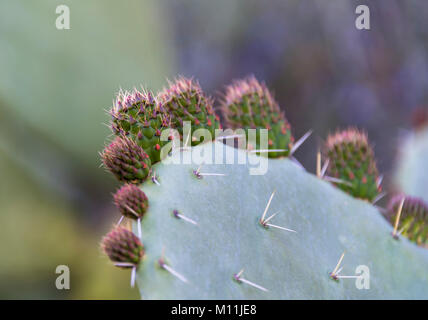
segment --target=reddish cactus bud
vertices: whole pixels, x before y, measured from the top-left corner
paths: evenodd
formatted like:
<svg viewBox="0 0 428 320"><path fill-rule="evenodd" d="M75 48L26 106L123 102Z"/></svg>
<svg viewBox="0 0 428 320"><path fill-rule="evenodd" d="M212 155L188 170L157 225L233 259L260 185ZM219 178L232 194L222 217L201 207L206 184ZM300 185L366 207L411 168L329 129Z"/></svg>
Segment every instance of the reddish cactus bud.
<svg viewBox="0 0 428 320"><path fill-rule="evenodd" d="M398 227L398 230L402 230L401 234L419 245L428 245L428 204L419 198L399 194L390 199L388 206L388 218L393 226L395 222L398 208L404 196L405 199L402 210Z"/></svg>
<svg viewBox="0 0 428 320"><path fill-rule="evenodd" d="M279 106L264 83L260 83L253 75L245 79L236 81L227 87L226 92L222 106L222 112L228 127L234 129L242 128L246 130L251 129L268 129L270 142L268 148L271 149L282 149L286 151L278 152L271 152L267 155L274 158L289 155L293 144L293 138L290 130L290 126L283 113L280 111ZM256 149L264 149L259 146L257 141Z"/></svg>
<svg viewBox="0 0 428 320"><path fill-rule="evenodd" d="M114 202L121 214L127 217L135 220L142 217L148 208L148 198L142 190L136 186L131 184L124 184L114 195Z"/></svg>
<svg viewBox="0 0 428 320"><path fill-rule="evenodd" d="M120 92L117 97L114 106L110 112L112 116L112 126L113 132L117 135L123 134L128 135L149 155L152 165L160 160L160 148L152 148L156 145L162 146L167 143L160 141L161 131L170 127L170 116L154 98L152 92L141 92L135 89L132 93L126 92ZM123 108L124 104L127 108Z"/></svg>
<svg viewBox="0 0 428 320"><path fill-rule="evenodd" d="M141 260L144 254L144 248L139 238L134 234L130 231L122 227L116 227L102 239L101 246L103 250L113 263L116 263L118 267L127 268L137 267Z"/></svg>
<svg viewBox="0 0 428 320"><path fill-rule="evenodd" d="M142 148L138 146L135 142L126 137L116 137L112 143L106 147L101 155L104 166L115 175L118 180L131 183L140 184L147 178L151 171L151 163L149 157Z"/></svg>
<svg viewBox="0 0 428 320"><path fill-rule="evenodd" d="M374 153L368 141L367 134L350 127L349 129L338 132L328 137L324 149L324 156L329 159L330 163L328 170L330 176L336 177L345 182L336 184L338 187L356 197L372 201L379 193L379 189L377 184L378 178L378 171L374 157Z"/></svg>

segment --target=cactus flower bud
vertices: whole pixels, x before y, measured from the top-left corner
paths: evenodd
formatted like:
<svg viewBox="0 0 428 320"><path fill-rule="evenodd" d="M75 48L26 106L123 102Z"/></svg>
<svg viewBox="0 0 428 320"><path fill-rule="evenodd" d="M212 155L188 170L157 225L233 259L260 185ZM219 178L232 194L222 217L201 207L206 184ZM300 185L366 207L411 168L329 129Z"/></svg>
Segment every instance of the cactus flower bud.
<svg viewBox="0 0 428 320"><path fill-rule="evenodd" d="M275 158L289 155L293 145L294 139L291 133L290 126L283 112L281 112L278 104L264 83L260 83L254 76L239 80L234 82L226 88L226 92L222 106L222 112L228 127L232 129L236 129L241 128L245 130L252 129L268 129L268 149L279 149L284 151L267 153L269 157ZM254 149L261 149L258 140Z"/></svg>
<svg viewBox="0 0 428 320"><path fill-rule="evenodd" d="M358 130L353 128L346 129L348 130L341 131L329 136L326 141L324 151L325 157L329 159L328 174L333 177L342 180L344 183L335 183L338 187L357 198L365 199L372 201L381 191L378 185L378 171L375 160L373 151L368 141L367 134Z"/></svg>
<svg viewBox="0 0 428 320"><path fill-rule="evenodd" d="M141 92L135 89L132 93L126 92L120 92L117 97L113 107L110 112L112 116L112 130L117 135L125 135L131 138L149 155L152 164L160 161L160 149L168 142L160 140L162 130L170 127L170 118L168 114L157 102L151 92Z"/></svg>
<svg viewBox="0 0 428 320"><path fill-rule="evenodd" d="M144 192L138 187L132 184L124 184L114 195L114 202L117 207L122 215L135 220L142 217L148 208L148 199Z"/></svg>
<svg viewBox="0 0 428 320"><path fill-rule="evenodd" d="M404 196L405 198L399 222L398 229L402 231L401 234L406 237L411 241L416 243L419 245L424 245L428 244L428 204L423 201L422 199L414 197L401 195L397 195L392 197L388 205L389 219L393 225L396 219L397 210Z"/></svg>
<svg viewBox="0 0 428 320"><path fill-rule="evenodd" d="M149 156L145 153L143 149L130 139L126 137L116 137L112 143L106 147L101 155L104 166L115 175L118 180L130 183L139 184L143 182L149 175L151 171L151 162Z"/></svg>
<svg viewBox="0 0 428 320"><path fill-rule="evenodd" d="M219 119L214 112L212 99L204 94L198 82L192 79L181 77L174 82L170 84L169 88L165 88L158 94L158 99L162 106L170 113L173 127L177 129L182 136L183 134L183 122L187 121L191 123L192 132L200 128L208 129L213 140L215 136L215 129L220 128L220 124ZM204 141L191 141L192 145L196 145Z"/></svg>
<svg viewBox="0 0 428 320"><path fill-rule="evenodd" d="M139 238L134 234L130 231L122 227L116 227L102 239L101 246L103 250L113 263L116 263L117 266L125 268L137 267L141 260L144 254L144 248Z"/></svg>
<svg viewBox="0 0 428 320"><path fill-rule="evenodd" d="M420 107L413 111L412 116L411 114L412 125L415 130L420 130L425 128L428 127L428 108L424 108Z"/></svg>

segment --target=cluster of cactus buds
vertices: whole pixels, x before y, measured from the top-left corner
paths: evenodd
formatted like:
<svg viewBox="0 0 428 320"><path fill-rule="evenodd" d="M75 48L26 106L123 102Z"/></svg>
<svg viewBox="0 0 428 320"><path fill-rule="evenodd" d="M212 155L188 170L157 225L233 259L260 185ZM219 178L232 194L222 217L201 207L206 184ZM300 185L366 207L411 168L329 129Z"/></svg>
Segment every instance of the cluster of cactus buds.
<svg viewBox="0 0 428 320"><path fill-rule="evenodd" d="M268 149L275 150L283 150L276 152L269 152L268 156L273 158L285 156L289 156L294 143L294 139L291 133L290 126L285 117L284 113L280 111L279 106L264 83L260 83L255 77L252 76L245 79L236 81L227 87L226 92L222 106L223 115L227 126L233 129L241 128L246 130L249 129L268 129ZM260 151L259 138L259 132L257 132L256 145L251 147Z"/></svg>
<svg viewBox="0 0 428 320"><path fill-rule="evenodd" d="M124 268L128 268L137 267L141 260L144 254L144 248L139 238L130 231L122 227L116 227L109 233L103 238L101 246L105 253L116 266Z"/></svg>
<svg viewBox="0 0 428 320"><path fill-rule="evenodd" d="M192 132L202 128L208 130L213 138L215 137L215 130L220 128L219 117L214 113L213 104L213 99L205 95L197 81L183 77L179 77L175 82L169 84L169 88L164 88L158 95L159 104L167 110L171 116L172 127L177 129L183 138L183 124L186 121L190 123ZM191 141L191 145L194 146L204 141L202 136L200 140L195 137Z"/></svg>
<svg viewBox="0 0 428 320"><path fill-rule="evenodd" d="M328 174L337 179L337 186L355 197L372 201L378 196L381 191L381 187L379 181L379 177L373 150L369 144L367 134L350 127L349 129L337 132L329 136L325 144L324 153L329 162Z"/></svg>
<svg viewBox="0 0 428 320"><path fill-rule="evenodd" d="M130 136L149 156L152 163L160 162L160 153L161 149L168 141L161 141L161 131L170 127L170 119L169 115L156 100L151 92L141 92L135 89L132 93L126 92L120 92L117 97L113 107L110 112L112 118L112 122L111 126L113 131L116 135L123 135Z"/></svg>
<svg viewBox="0 0 428 320"><path fill-rule="evenodd" d="M398 229L401 234L419 245L428 245L428 204L421 199L416 197L406 196L400 194L392 197L388 205L388 212L391 223L394 224L397 219L397 214L401 214L399 221ZM400 213L397 211L403 199L404 196L404 202Z"/></svg>
<svg viewBox="0 0 428 320"><path fill-rule="evenodd" d="M136 220L143 217L148 208L148 199L144 192L138 187L132 184L124 184L114 195L114 202L116 206L122 215L129 218Z"/></svg>
<svg viewBox="0 0 428 320"><path fill-rule="evenodd" d="M111 144L106 147L101 155L104 165L109 171L113 173L118 180L130 183L140 184L148 177L151 171L151 162L148 154L132 140L124 136L122 137L116 137Z"/></svg>

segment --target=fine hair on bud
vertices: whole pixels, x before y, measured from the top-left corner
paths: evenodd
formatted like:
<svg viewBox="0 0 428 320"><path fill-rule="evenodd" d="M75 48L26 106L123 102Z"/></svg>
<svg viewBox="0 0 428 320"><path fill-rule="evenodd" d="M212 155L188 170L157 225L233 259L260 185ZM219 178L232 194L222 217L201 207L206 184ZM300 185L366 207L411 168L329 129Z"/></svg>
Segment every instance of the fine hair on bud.
<svg viewBox="0 0 428 320"><path fill-rule="evenodd" d="M140 184L145 181L150 174L151 170L151 162L149 157L145 151L132 140L125 136L117 137L108 146L107 145L101 155L104 166L120 181L129 183Z"/></svg>
<svg viewBox="0 0 428 320"><path fill-rule="evenodd" d="M140 188L133 184L126 184L119 188L114 195L114 202L120 213L124 216L135 220L143 217L146 212L148 208L148 199L144 192Z"/></svg>
<svg viewBox="0 0 428 320"><path fill-rule="evenodd" d="M329 135L325 143L323 152L325 158L329 160L328 175L341 181L336 183L336 186L357 198L365 199L371 201L381 192L381 188L378 184L379 176L373 150L368 141L367 134L354 128L349 128L342 131L338 131L334 134Z"/></svg>
<svg viewBox="0 0 428 320"><path fill-rule="evenodd" d="M121 136L125 135L129 137L137 143L149 156L152 164L160 161L160 150L168 141L161 141L161 134L164 129L170 128L170 117L168 112L156 100L152 92L144 90L140 91L135 88L132 92L120 91L116 98L110 111L112 117L111 128L114 134Z"/></svg>
<svg viewBox="0 0 428 320"><path fill-rule="evenodd" d="M284 150L276 152L269 152L268 156L273 158L289 156L295 139L292 135L290 125L284 114L280 109L272 94L264 83L259 82L253 75L249 77L235 81L226 88L221 108L224 119L225 119L227 128L236 129L245 129L247 132L247 141L248 139L248 129L268 129L268 135L267 148L271 149ZM248 148L259 150L264 148L260 146L259 138Z"/></svg>
<svg viewBox="0 0 428 320"><path fill-rule="evenodd" d="M116 227L108 233L102 240L101 246L103 250L112 262L117 264L117 266L125 268L136 267L140 262L144 254L144 248L139 238L133 233L125 228L121 227Z"/></svg>
<svg viewBox="0 0 428 320"><path fill-rule="evenodd" d="M171 121L172 127L178 130L183 140L183 130L184 122L190 122L192 133L199 129L204 129L208 130L213 140L215 136L215 129L221 128L219 117L215 114L213 106L213 99L205 94L197 81L191 78L179 77L174 81L169 83L169 87L163 89L158 95L158 100L161 106L167 110L171 117ZM204 141L201 138L201 141L197 140L190 140L191 145L196 145Z"/></svg>
<svg viewBox="0 0 428 320"><path fill-rule="evenodd" d="M403 236L419 245L428 245L428 204L423 200L419 198L401 194L398 194L391 198L388 204L388 218L393 226L395 222L398 209L404 197L404 202L400 217L398 228Z"/></svg>

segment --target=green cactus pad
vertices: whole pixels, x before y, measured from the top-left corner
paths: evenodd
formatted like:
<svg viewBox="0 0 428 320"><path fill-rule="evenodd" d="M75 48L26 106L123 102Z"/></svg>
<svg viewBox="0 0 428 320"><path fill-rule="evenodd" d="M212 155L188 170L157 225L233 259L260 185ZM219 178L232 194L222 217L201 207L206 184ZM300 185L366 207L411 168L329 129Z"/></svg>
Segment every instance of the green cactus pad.
<svg viewBox="0 0 428 320"><path fill-rule="evenodd" d="M328 137L325 144L324 153L325 157L329 162L327 173L334 178L339 179L343 182L336 183L337 187L347 192L357 198L365 199L371 201L375 199L381 191L381 186L379 185L379 177L373 151L368 141L366 134L355 129L351 128L346 130L338 132Z"/></svg>
<svg viewBox="0 0 428 320"><path fill-rule="evenodd" d="M156 164L155 168L162 180L159 186L147 180L141 187L150 200L150 207L142 221L142 240L145 245L145 259L137 271L137 281L142 298L147 299L428 299L428 250L417 246L405 238L396 241L391 235L392 228L375 207L365 201L354 198L328 183L301 169L288 159L270 159L249 155L247 164L222 164L202 165L199 173L221 173L225 176L202 176L199 180L193 172L199 165L182 164L178 165ZM370 286L368 290L356 288L356 279L339 279L335 281L329 276L344 251L341 275L356 276L356 268L361 265L368 266L370 273ZM203 144L171 157L189 157L223 148L223 153L232 152L238 155L246 151L231 148L217 142ZM276 216L269 220L270 224L291 229L297 232L291 232L260 224L260 219L272 194L276 190L265 218L277 212ZM249 168L260 159L268 160L268 172L264 175L249 175ZM168 267L181 275L181 279L160 265L158 261L164 261ZM248 284L243 279L269 290L265 291ZM186 219L174 216L174 209ZM238 277L241 268L243 273Z"/></svg>
<svg viewBox="0 0 428 320"><path fill-rule="evenodd" d="M396 195L389 201L388 210L389 216L392 226L395 222L398 209L403 197L405 199L401 213L398 228L402 235L419 245L425 246L428 245L428 206L422 199L403 195Z"/></svg>
<svg viewBox="0 0 428 320"><path fill-rule="evenodd" d="M106 147L101 155L102 160L105 167L120 181L129 183L140 184L148 177L151 172L151 162L149 157L140 146L139 146L132 140L126 137L116 137L111 144Z"/></svg>
<svg viewBox="0 0 428 320"><path fill-rule="evenodd" d="M268 149L275 149L286 150L279 152L269 152L267 156L275 158L289 155L293 145L294 139L291 133L290 126L284 115L280 110L278 105L264 83L259 83L255 77L249 77L245 79L236 81L227 87L226 92L222 106L222 112L226 122L226 127L233 129L244 129L247 133L247 141L248 139L248 133L246 129L268 129ZM259 144L260 138L260 132L257 130L256 140L256 144L248 147L258 150L262 149Z"/></svg>
<svg viewBox="0 0 428 320"><path fill-rule="evenodd" d="M104 251L109 258L114 263L119 267L126 268L139 265L144 253L144 248L139 238L130 231L122 227L116 227L109 233L103 238L101 246Z"/></svg>
<svg viewBox="0 0 428 320"><path fill-rule="evenodd" d="M210 133L212 138L211 140L215 138L215 130L221 128L219 118L214 112L212 99L204 94L198 82L192 79L181 77L174 82L170 84L169 88L164 88L158 95L159 104L166 109L170 113L172 126L177 129L182 137L185 132L183 132L183 125L186 120L191 124L192 135L197 129L207 129ZM203 138L199 139L192 137L191 143L192 147L204 141Z"/></svg>
<svg viewBox="0 0 428 320"><path fill-rule="evenodd" d="M138 219L142 217L148 208L148 199L144 192L142 191L136 186L132 184L124 184L114 195L114 202L116 206L123 216L133 219Z"/></svg>
<svg viewBox="0 0 428 320"><path fill-rule="evenodd" d="M112 119L111 129L117 135L125 135L129 136L140 145L150 157L152 164L160 161L160 150L168 141L161 141L161 131L170 127L170 118L163 108L157 103L151 92L141 92L135 89L132 93L126 92L120 92L117 97L113 107L110 112Z"/></svg>

